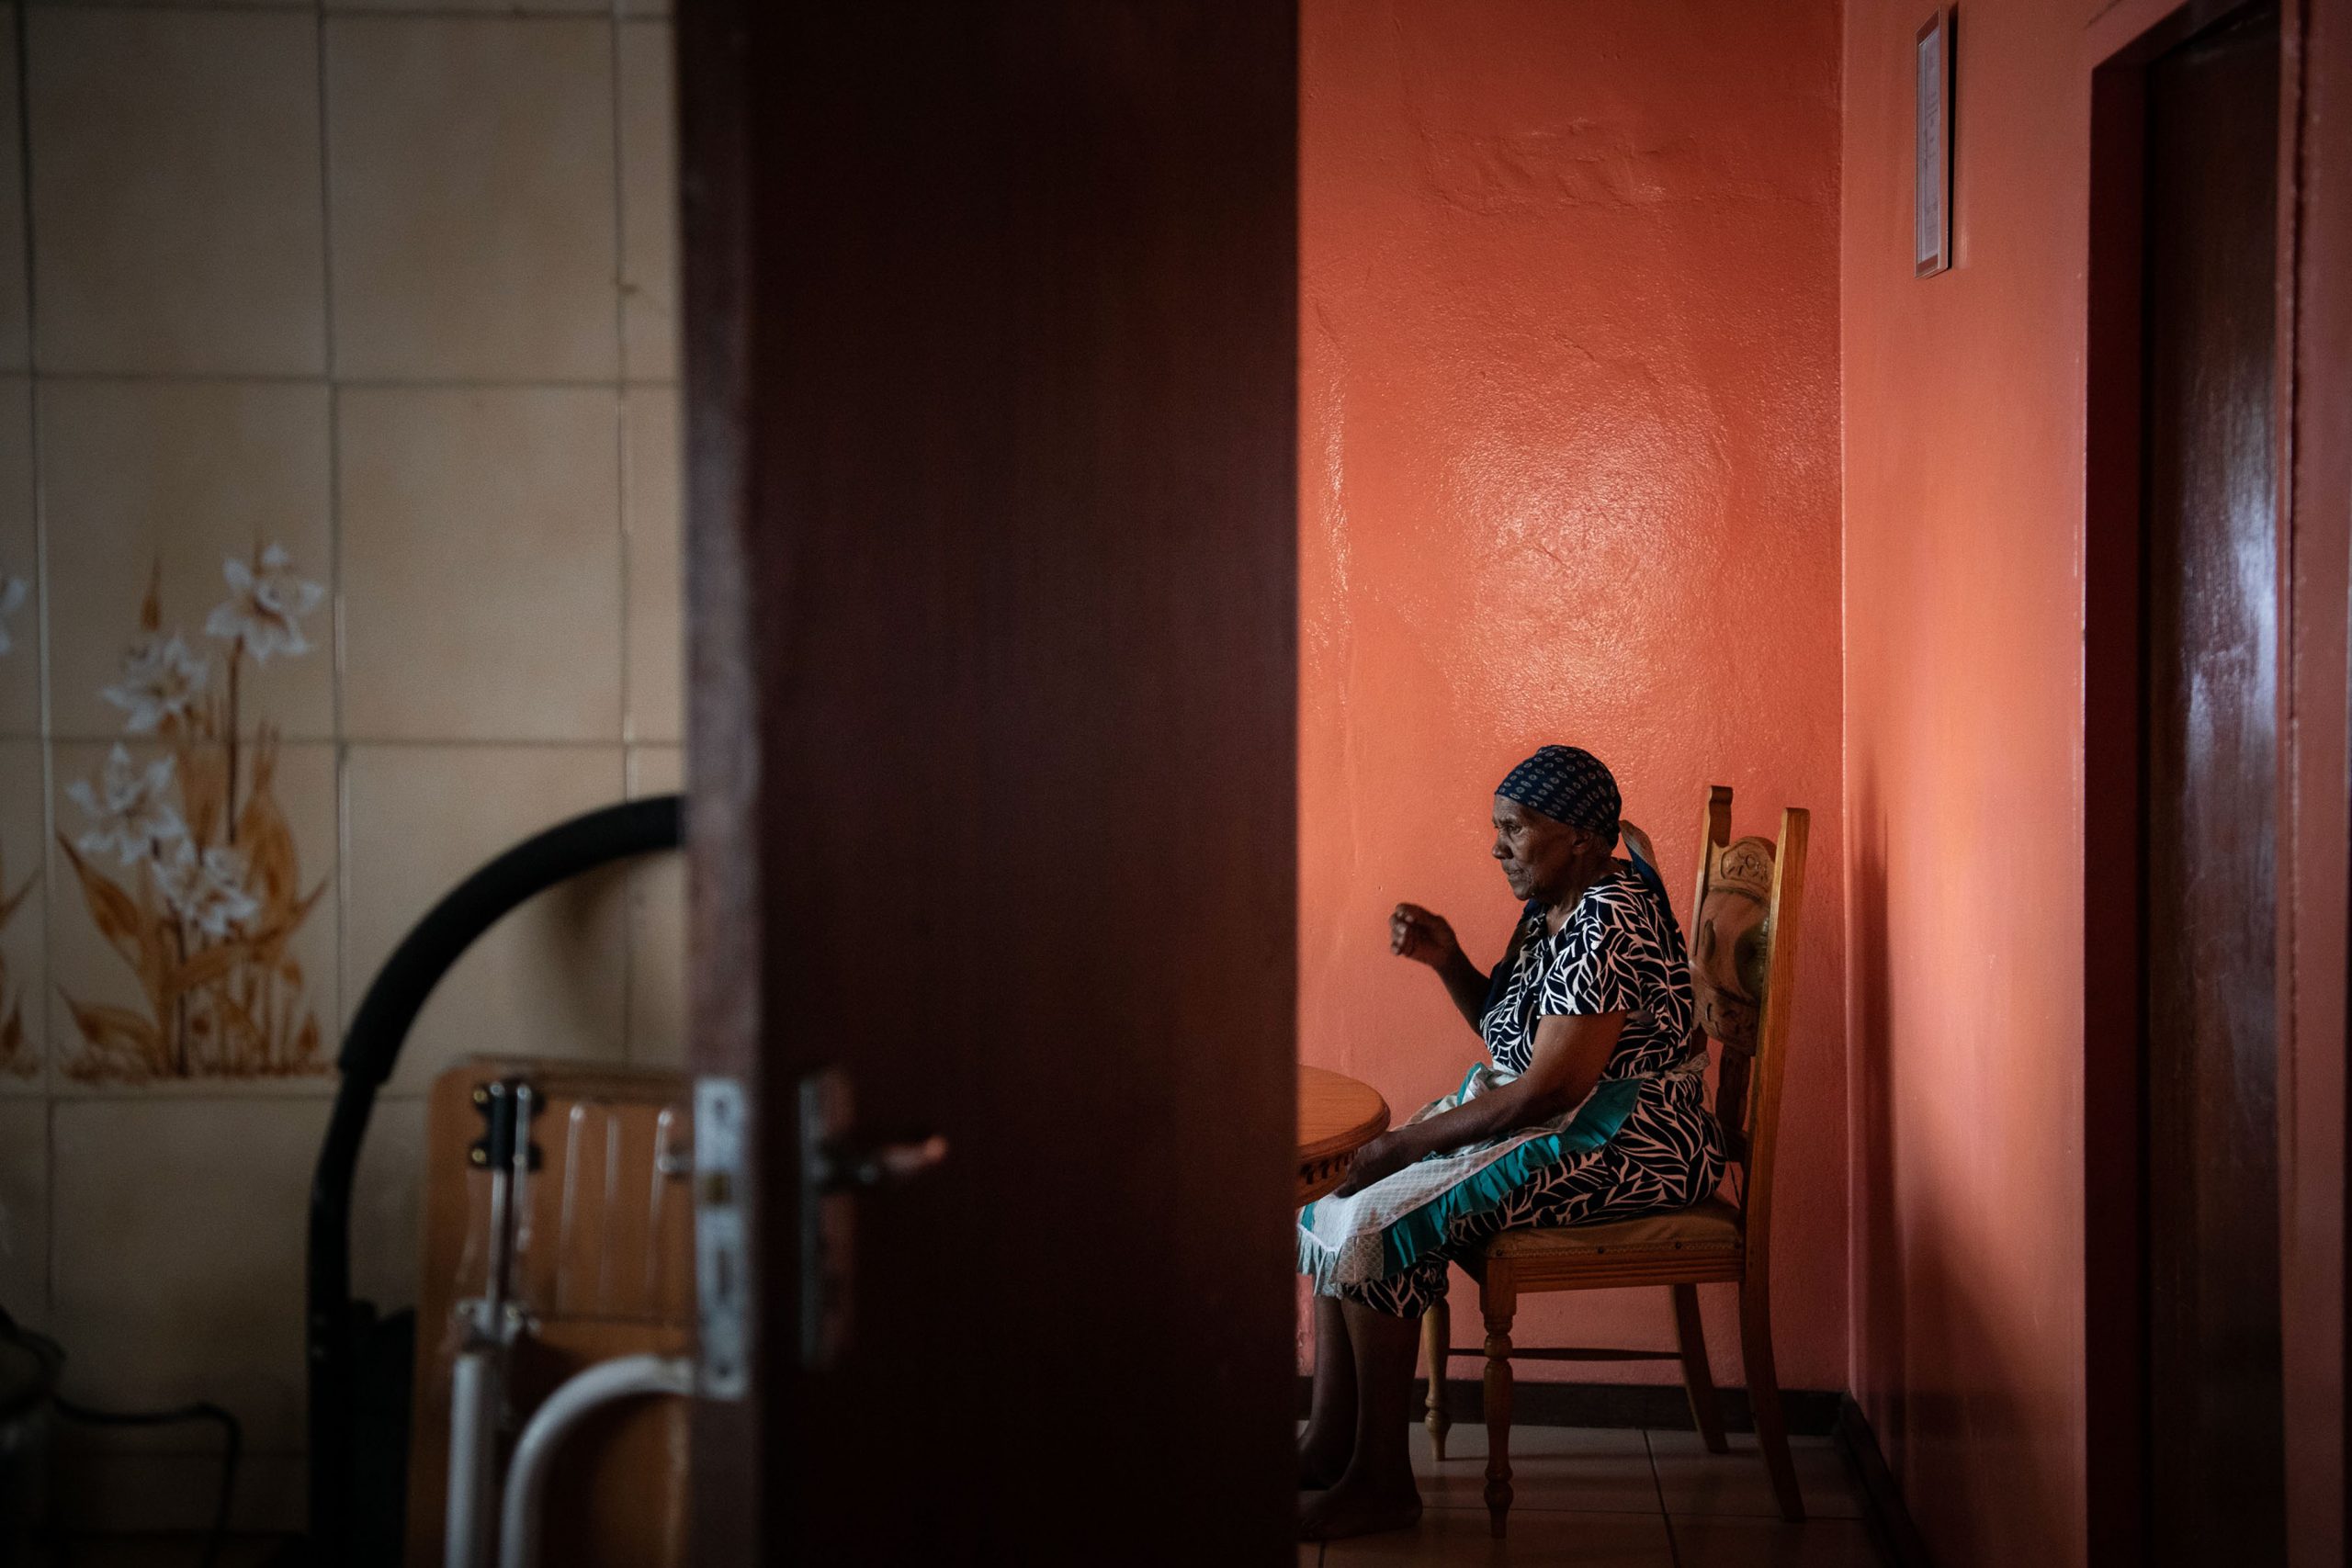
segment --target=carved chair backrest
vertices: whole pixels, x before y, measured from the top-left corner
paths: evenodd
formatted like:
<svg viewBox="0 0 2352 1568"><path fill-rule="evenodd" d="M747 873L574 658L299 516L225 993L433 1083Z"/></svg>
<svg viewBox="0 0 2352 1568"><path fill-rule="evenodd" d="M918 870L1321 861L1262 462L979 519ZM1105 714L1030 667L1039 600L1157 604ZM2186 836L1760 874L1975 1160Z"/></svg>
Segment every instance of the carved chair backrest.
<svg viewBox="0 0 2352 1568"><path fill-rule="evenodd" d="M1755 836L1730 838L1732 790L1713 785L1703 811L1689 944L1695 1013L1694 1031L1720 1045L1716 1112L1729 1156L1741 1174L1739 1191L1752 1252L1760 1250L1769 1215L1785 1044L1792 996L1810 813L1795 807L1783 810L1778 843Z"/></svg>

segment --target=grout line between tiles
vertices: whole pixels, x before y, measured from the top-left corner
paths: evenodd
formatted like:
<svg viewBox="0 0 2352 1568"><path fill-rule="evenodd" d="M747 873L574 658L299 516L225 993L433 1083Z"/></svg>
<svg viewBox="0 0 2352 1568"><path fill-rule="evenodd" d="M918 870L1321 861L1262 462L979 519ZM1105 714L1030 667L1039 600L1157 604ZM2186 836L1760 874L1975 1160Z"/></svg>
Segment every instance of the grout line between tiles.
<svg viewBox="0 0 2352 1568"><path fill-rule="evenodd" d="M618 978L621 1059L624 1065L635 1065L639 1050L634 1007L639 919L638 902L641 890L641 868L632 863L622 865L619 889L621 964ZM626 747L621 755L620 799L636 799L633 756Z"/></svg>
<svg viewBox="0 0 2352 1568"><path fill-rule="evenodd" d="M615 0L608 11L611 129L613 320L616 362L625 383L629 373L628 225L622 5ZM637 704L632 683L631 635L631 423L628 394L625 388L616 398L614 464L618 581L618 657L619 727L625 742L632 739ZM640 1047L634 1008L639 928L640 877L633 866L625 872L621 890L620 1033L623 1063L635 1063ZM635 798L634 758L625 750L622 760L621 798Z"/></svg>
<svg viewBox="0 0 2352 1568"><path fill-rule="evenodd" d="M202 13L212 12L286 16L318 11L317 4L272 4L266 0L203 0L199 6L169 0L27 0L25 9L129 12L142 12L186 17L192 12Z"/></svg>
<svg viewBox="0 0 2352 1568"><path fill-rule="evenodd" d="M344 18L592 23L605 14L597 9L488 10L451 6L409 6L356 3L329 6L318 0L297 4L273 3L269 0L205 0L194 6L182 0L29 0L28 8L188 15L189 11L288 16L306 12L329 19ZM667 12L630 13L643 19L665 19Z"/></svg>
<svg viewBox="0 0 2352 1568"><path fill-rule="evenodd" d="M345 389L366 390L605 390L619 393L641 389L679 388L675 377L613 378L549 377L345 376L311 372L137 371L102 368L59 369L42 368L36 373L44 380L74 383L316 385L329 380Z"/></svg>
<svg viewBox="0 0 2352 1568"><path fill-rule="evenodd" d="M327 1105L336 1093L337 1080L324 1074L300 1079L297 1088L183 1090L171 1085L122 1084L110 1088L70 1088L59 1089L51 1098L54 1107L112 1104L153 1108L175 1106L232 1104L244 1106L276 1103L301 1105ZM180 1083L254 1084L255 1079L182 1079ZM286 1078L261 1081L286 1083Z"/></svg>
<svg viewBox="0 0 2352 1568"><path fill-rule="evenodd" d="M628 747L643 749L679 749L684 742L677 739L647 739L630 743L616 735L588 738L380 737L288 732L278 737L285 747L469 749L488 748L516 750L582 750ZM45 738L53 745L106 747L118 742L134 746L157 747L164 743L142 737L71 732ZM0 740L36 741L44 738L30 736L0 736ZM250 739L254 731L246 730L243 737Z"/></svg>
<svg viewBox="0 0 2352 1568"><path fill-rule="evenodd" d="M612 186L612 273L616 362L624 383L628 378L628 265L627 249L627 200L625 171L626 145L623 126L625 108L622 58L622 16L616 0L607 15L609 75L610 143Z"/></svg>
<svg viewBox="0 0 2352 1568"><path fill-rule="evenodd" d="M1680 1568L1679 1546L1674 1525L1674 1519L1664 1499L1662 1480L1651 1432L1645 1427L1641 1430L1645 1453L1647 1457L1655 1492L1657 1498L1659 1517L1663 1522L1668 1544L1668 1559L1671 1568Z"/></svg>
<svg viewBox="0 0 2352 1568"><path fill-rule="evenodd" d="M635 703L631 682L630 466L631 426L628 394L625 388L615 397L613 462L617 573L619 728L626 744L632 737ZM621 19L616 0L608 17L613 208L613 321L616 359L625 381L629 366L628 324ZM639 878L633 867L625 873L621 892L620 1028L623 1063L634 1063L639 1049L633 1008L639 927L637 903ZM625 749L622 759L621 797L634 797L632 758Z"/></svg>
<svg viewBox="0 0 2352 1568"><path fill-rule="evenodd" d="M23 244L20 255L25 294L28 470L33 513L35 631L42 840L40 852L42 934L40 973L36 977L42 998L38 1080L43 1101L42 1193L43 1269L38 1310L44 1326L54 1324L59 1235L55 1209L57 1180L55 1005L51 976L54 956L55 888L51 844L56 840L54 759L48 735L51 724L49 550L40 434L38 314L30 113L29 6L19 4L13 18L17 105L17 155Z"/></svg>
<svg viewBox="0 0 2352 1568"><path fill-rule="evenodd" d="M379 19L432 19L478 21L560 22L591 23L609 15L616 19L624 15L639 15L621 12L616 6L610 13L600 9L481 10L450 6L413 6L392 4L372 5L361 2L325 6L322 14L330 17L367 17ZM665 13L643 13L640 19L657 19L665 17Z"/></svg>
<svg viewBox="0 0 2352 1568"><path fill-rule="evenodd" d="M347 1023L356 1009L352 992L348 953L353 894L350 792L350 746L339 741L334 745L333 780L336 897L334 965L336 984L329 1026L338 1059Z"/></svg>
<svg viewBox="0 0 2352 1568"><path fill-rule="evenodd" d="M314 57L318 121L322 330L327 403L327 517L330 637L330 721L334 751L332 762L333 829L335 847L333 965L334 990L330 1011L330 1032L338 1047L353 1006L347 940L352 902L346 695L347 653L342 502L341 404L334 271L331 80L323 0L314 12Z"/></svg>
<svg viewBox="0 0 2352 1568"><path fill-rule="evenodd" d="M121 730L104 731L78 728L62 728L43 737L23 736L0 736L0 740L44 740L60 747L109 748L119 743L135 751L168 749L172 743L154 734L135 734ZM238 726L238 743L242 746L254 741L267 729L281 746L296 748L335 744L334 734L308 729L284 730L260 722ZM188 743L193 748L226 746L225 739Z"/></svg>

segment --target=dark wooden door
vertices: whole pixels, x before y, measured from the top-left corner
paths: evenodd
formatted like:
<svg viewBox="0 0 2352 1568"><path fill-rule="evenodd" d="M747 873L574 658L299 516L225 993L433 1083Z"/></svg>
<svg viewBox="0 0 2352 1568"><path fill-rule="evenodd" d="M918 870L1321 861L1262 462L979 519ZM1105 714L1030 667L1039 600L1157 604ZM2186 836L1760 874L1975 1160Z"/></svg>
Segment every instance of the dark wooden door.
<svg viewBox="0 0 2352 1568"><path fill-rule="evenodd" d="M2275 7L2260 7L2162 56L2147 73L2143 731L2145 911L2148 1540L2157 1562L2277 1562L2283 1555L2277 1055L2278 528L2275 459L2278 26Z"/></svg>
<svg viewBox="0 0 2352 1568"><path fill-rule="evenodd" d="M1291 1561L1295 909L1295 15L1282 0L962 0L953 5L685 0L681 14L690 390L693 927L697 1067L750 1080L758 1169L751 1196L757 1333L751 1399L700 1406L693 1458L699 1562L1270 1563ZM805 1074L842 1068L866 1133L944 1135L945 1163L901 1187L855 1198L850 1345L830 1369L801 1363L795 1093Z"/></svg>

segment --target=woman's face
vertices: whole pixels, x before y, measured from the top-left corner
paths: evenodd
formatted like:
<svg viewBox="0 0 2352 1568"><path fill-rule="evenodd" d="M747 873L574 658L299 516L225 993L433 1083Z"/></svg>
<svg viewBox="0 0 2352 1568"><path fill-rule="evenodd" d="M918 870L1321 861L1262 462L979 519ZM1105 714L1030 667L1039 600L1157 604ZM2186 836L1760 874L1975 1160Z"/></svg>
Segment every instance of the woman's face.
<svg viewBox="0 0 2352 1568"><path fill-rule="evenodd" d="M1495 796L1493 820L1496 835L1492 852L1515 898L1552 901L1574 883L1598 836L1556 821L1504 796Z"/></svg>

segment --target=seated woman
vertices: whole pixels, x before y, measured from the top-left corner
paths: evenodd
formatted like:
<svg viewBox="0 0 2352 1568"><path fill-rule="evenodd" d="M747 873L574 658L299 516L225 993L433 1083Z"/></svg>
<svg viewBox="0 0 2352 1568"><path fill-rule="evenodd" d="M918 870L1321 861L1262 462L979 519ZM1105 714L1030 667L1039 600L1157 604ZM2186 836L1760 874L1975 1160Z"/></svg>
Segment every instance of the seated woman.
<svg viewBox="0 0 2352 1568"><path fill-rule="evenodd" d="M1704 1040L1691 1037L1692 1003L1684 944L1644 841L1634 863L1611 858L1621 830L1619 790L1606 767L1581 749L1547 745L1510 773L1494 798L1495 857L1526 911L1496 970L1484 974L1464 955L1447 920L1416 905L1399 904L1391 917L1392 952L1431 966L1491 1055L1460 1087L1358 1152L1346 1185L1299 1213L1299 1268L1316 1281L1316 1357L1310 1423L1300 1439L1302 1537L1329 1539L1410 1526L1422 1511L1406 1446L1419 1319L1446 1290L1448 1263L1507 1227L1597 1222L1690 1206L1712 1193L1725 1168L1719 1132L1703 1099Z"/></svg>

